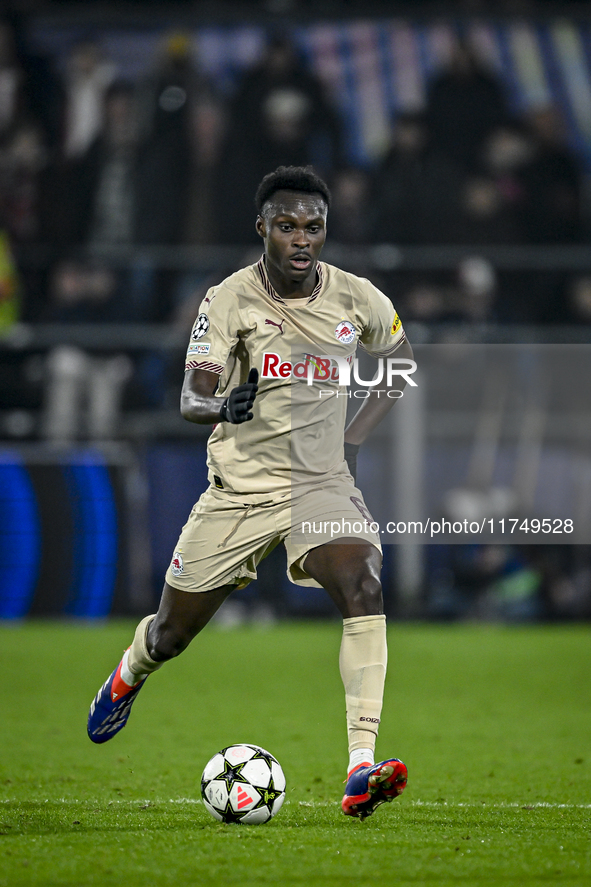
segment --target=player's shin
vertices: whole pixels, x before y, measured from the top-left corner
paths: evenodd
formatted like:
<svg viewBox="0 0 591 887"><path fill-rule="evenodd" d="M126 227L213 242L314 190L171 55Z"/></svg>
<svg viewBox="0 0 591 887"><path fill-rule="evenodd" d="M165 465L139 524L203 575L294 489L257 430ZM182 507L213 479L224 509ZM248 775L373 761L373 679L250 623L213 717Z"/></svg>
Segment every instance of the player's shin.
<svg viewBox="0 0 591 887"><path fill-rule="evenodd" d="M348 772L363 763L374 764L374 751L380 720L387 663L386 619L383 614L344 619L342 639L339 662L341 675L345 689L349 753L350 757Z"/></svg>
<svg viewBox="0 0 591 887"><path fill-rule="evenodd" d="M137 626L133 641L122 663L121 675L124 681L132 686L144 677L160 668L164 663L153 660L149 654L147 647L147 636L150 625L155 618L155 614L145 617Z"/></svg>

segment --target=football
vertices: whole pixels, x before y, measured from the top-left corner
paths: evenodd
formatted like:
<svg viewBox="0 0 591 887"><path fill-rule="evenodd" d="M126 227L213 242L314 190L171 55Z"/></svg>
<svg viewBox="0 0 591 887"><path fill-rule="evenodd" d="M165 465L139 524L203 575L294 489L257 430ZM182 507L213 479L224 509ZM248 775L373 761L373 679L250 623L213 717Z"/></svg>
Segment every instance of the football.
<svg viewBox="0 0 591 887"><path fill-rule="evenodd" d="M261 824L268 821L280 810L285 798L286 780L280 764L269 752L258 746L250 744L228 746L213 756L204 769L201 784L201 793L205 807L217 821L229 823Z"/></svg>

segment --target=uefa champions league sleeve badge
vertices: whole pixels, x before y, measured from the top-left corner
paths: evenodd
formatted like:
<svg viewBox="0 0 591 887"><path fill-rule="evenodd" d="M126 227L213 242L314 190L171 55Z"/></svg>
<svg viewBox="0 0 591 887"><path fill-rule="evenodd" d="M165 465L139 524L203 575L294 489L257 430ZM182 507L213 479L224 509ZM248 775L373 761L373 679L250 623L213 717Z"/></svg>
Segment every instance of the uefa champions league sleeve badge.
<svg viewBox="0 0 591 887"><path fill-rule="evenodd" d="M201 313L198 317L192 334L192 338L196 340L202 338L208 331L210 326L210 322L207 314Z"/></svg>

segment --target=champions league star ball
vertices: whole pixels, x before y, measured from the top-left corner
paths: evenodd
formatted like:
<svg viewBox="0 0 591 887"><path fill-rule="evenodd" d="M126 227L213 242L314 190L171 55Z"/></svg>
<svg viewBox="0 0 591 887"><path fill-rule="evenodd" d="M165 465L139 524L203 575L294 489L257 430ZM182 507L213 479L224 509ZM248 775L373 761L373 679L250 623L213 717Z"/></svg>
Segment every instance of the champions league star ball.
<svg viewBox="0 0 591 887"><path fill-rule="evenodd" d="M258 824L267 822L279 811L284 801L286 782L281 766L271 754L260 747L248 744L230 746L213 756L204 769L201 784L201 793L205 807L216 820L228 823Z"/></svg>

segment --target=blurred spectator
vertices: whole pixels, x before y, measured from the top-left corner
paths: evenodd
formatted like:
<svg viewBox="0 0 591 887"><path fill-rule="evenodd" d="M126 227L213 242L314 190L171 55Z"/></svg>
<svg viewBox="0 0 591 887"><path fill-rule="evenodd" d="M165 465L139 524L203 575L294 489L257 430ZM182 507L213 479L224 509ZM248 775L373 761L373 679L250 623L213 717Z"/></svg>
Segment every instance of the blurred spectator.
<svg viewBox="0 0 591 887"><path fill-rule="evenodd" d="M568 299L566 317L567 321L589 324L591 323L591 276L588 275L576 278L570 283L568 291Z"/></svg>
<svg viewBox="0 0 591 887"><path fill-rule="evenodd" d="M18 272L14 261L7 232L0 229L0 334L4 333L19 319L20 309L20 282Z"/></svg>
<svg viewBox="0 0 591 887"><path fill-rule="evenodd" d="M364 170L352 167L340 170L333 179L331 190L332 196L330 216L330 239L345 244L363 244L368 242L370 225L368 204L370 183L368 175Z"/></svg>
<svg viewBox="0 0 591 887"><path fill-rule="evenodd" d="M66 158L75 158L83 155L97 137L101 129L103 120L104 95L116 76L116 66L102 56L99 46L91 39L86 39L79 42L73 47L67 60L63 78L64 103L63 122L63 153Z"/></svg>
<svg viewBox="0 0 591 887"><path fill-rule="evenodd" d="M42 424L43 437L55 442L67 443L80 438L109 440L118 435L118 427L124 388L132 373L132 364L130 358L122 354L106 357L94 357L73 346L59 346L48 354L45 365L45 391Z"/></svg>
<svg viewBox="0 0 591 887"><path fill-rule="evenodd" d="M557 110L551 106L531 113L529 119L530 129L533 139L532 157L523 170L523 177L525 192L524 223L528 240L532 243L565 243L578 241L582 235L581 212L581 189L582 171L576 158L566 145L563 123Z"/></svg>
<svg viewBox="0 0 591 887"><path fill-rule="evenodd" d="M430 554L431 567L427 595L427 609L433 617L443 619L475 619L512 622L536 621L552 615L547 606L544 571L535 550L538 546L472 545L434 546ZM544 546L546 550L562 548L565 546Z"/></svg>
<svg viewBox="0 0 591 887"><path fill-rule="evenodd" d="M471 256L462 260L452 276L432 275L410 284L399 300L405 317L411 320L426 322L457 322L480 323L492 320L495 312L498 287L497 276L490 262L480 256Z"/></svg>
<svg viewBox="0 0 591 887"><path fill-rule="evenodd" d="M105 91L102 129L84 155L68 165L54 180L54 189L61 188L61 196L54 190L53 199L47 203L52 218L54 239L64 245L80 244L98 250L136 245L179 243L183 229L187 195L185 149L179 146L173 130L140 143L135 88L124 82L116 81ZM128 277L120 282L118 289L125 293L128 318L139 321L163 320L169 312L167 274L144 262L141 266L131 268Z"/></svg>
<svg viewBox="0 0 591 887"><path fill-rule="evenodd" d="M189 130L189 119L193 107L203 101L214 101L215 91L211 83L197 68L194 61L193 45L190 34L181 31L166 34L160 44L153 69L139 86L139 105L141 134L144 141L164 131L174 130L183 138L187 137Z"/></svg>
<svg viewBox="0 0 591 887"><path fill-rule="evenodd" d="M190 171L187 213L183 238L184 242L192 244L211 244L218 242L218 196L216 190L216 175L224 130L225 118L219 102L203 98L192 106L189 121Z"/></svg>
<svg viewBox="0 0 591 887"><path fill-rule="evenodd" d="M113 244L125 245L133 242L135 237L136 191L136 175L138 140L133 88L124 83L115 83L106 91L103 112L103 125L92 145L79 161L73 174L77 207L75 226L71 238L93 246L101 246Z"/></svg>
<svg viewBox="0 0 591 887"><path fill-rule="evenodd" d="M41 127L43 140L53 147L59 141L60 121L60 81L49 58L32 50L27 38L26 29L27 17L22 13L11 15L9 19L0 20L0 93L2 97L1 103L6 109L5 100L13 96L13 120L26 118ZM11 81L17 85L14 93L10 86Z"/></svg>
<svg viewBox="0 0 591 887"><path fill-rule="evenodd" d="M481 257L473 256L462 260L458 268L458 302L462 318L470 322L478 323L490 320L492 316L497 286L497 278L493 267L489 261Z"/></svg>
<svg viewBox="0 0 591 887"><path fill-rule="evenodd" d="M229 114L229 127L220 168L220 204L228 210L220 233L224 243L256 242L253 218L253 196L262 177L280 165L312 165L325 176L342 165L341 128L336 112L325 96L322 84L305 66L292 42L281 35L272 39L259 65L247 72L234 97Z"/></svg>
<svg viewBox="0 0 591 887"><path fill-rule="evenodd" d="M391 147L375 170L373 176L371 208L373 217L371 223L372 239L378 242L390 242L404 244L424 242L426 232L423 223L423 213L420 204L424 190L423 182L427 163L427 143L428 137L424 119L418 114L400 114L394 121Z"/></svg>
<svg viewBox="0 0 591 887"><path fill-rule="evenodd" d="M554 620L589 619L591 615L591 547L584 545L570 546L566 545L546 546L530 546L536 565L542 574L544 595L548 618Z"/></svg>
<svg viewBox="0 0 591 887"><path fill-rule="evenodd" d="M18 57L14 33L8 22L0 20L0 138L10 131L20 117L26 110L25 73Z"/></svg>
<svg viewBox="0 0 591 887"><path fill-rule="evenodd" d="M523 241L514 206L511 201L507 200L498 182L489 176L479 175L469 175L462 184L455 222L449 233L448 243L488 244L519 243Z"/></svg>
<svg viewBox="0 0 591 887"><path fill-rule="evenodd" d="M552 310L546 319L554 323L561 323L591 326L591 274L582 274L577 276L565 275L557 288L554 301L552 305Z"/></svg>
<svg viewBox="0 0 591 887"><path fill-rule="evenodd" d="M67 259L60 262L53 270L50 283L50 301L42 318L43 322L74 323L103 322L115 322L125 318L126 311L118 297L117 277L114 273L101 266L78 260Z"/></svg>
<svg viewBox="0 0 591 887"><path fill-rule="evenodd" d="M13 241L26 241L39 237L38 210L38 182L39 174L46 161L43 131L31 115L26 73L18 54L15 33L8 22L0 20L0 226L8 231Z"/></svg>
<svg viewBox="0 0 591 887"><path fill-rule="evenodd" d="M138 147L133 88L127 84L115 82L104 93L100 114L101 126L92 143L80 157L64 162L58 157L48 171L44 205L44 232L47 240L68 250L73 245L128 243L133 240L135 205L135 167Z"/></svg>
<svg viewBox="0 0 591 887"><path fill-rule="evenodd" d="M491 130L507 118L508 112L503 88L495 76L483 66L472 48L467 42L457 39L454 44L448 66L433 79L428 89L426 118L428 127L434 147L464 167L474 169L484 140Z"/></svg>
<svg viewBox="0 0 591 887"><path fill-rule="evenodd" d="M481 168L495 182L504 200L508 203L520 207L524 199L523 170L532 157L534 148L531 136L523 125L516 121L509 121L494 128L488 136L483 146Z"/></svg>
<svg viewBox="0 0 591 887"><path fill-rule="evenodd" d="M375 172L373 178L371 206L373 210L372 231L374 240L378 242L392 242L404 244L434 244L482 242L489 234L488 218L496 216L501 203L472 180L475 173L467 173L457 159L445 153L433 142L424 117L413 114L404 114L395 119L392 134L392 146ZM481 234L479 227L486 228Z"/></svg>
<svg viewBox="0 0 591 887"><path fill-rule="evenodd" d="M9 232L14 242L29 242L40 239L41 229L42 178L47 162L47 153L41 129L34 121L25 118L15 125L0 143L0 222Z"/></svg>
<svg viewBox="0 0 591 887"><path fill-rule="evenodd" d="M2 251L8 248L9 241L15 247L43 239L42 215L44 178L48 157L45 133L33 111L40 108L40 90L32 59L26 57L19 47L16 31L8 21L0 19L0 229L3 239ZM30 266L19 269L19 305L14 301L10 314L13 320L18 316L28 319L42 289L41 273ZM6 303L1 313L5 314Z"/></svg>
<svg viewBox="0 0 591 887"><path fill-rule="evenodd" d="M421 180L417 185L417 216L424 241L432 243L485 244L523 243L524 237L521 222L525 190L522 181L522 172L531 150L529 142L517 125L504 123L491 130L471 168L464 167L432 145L424 160Z"/></svg>
<svg viewBox="0 0 591 887"><path fill-rule="evenodd" d="M203 143L213 135L209 125L215 130L218 121L213 122L218 106L213 87L194 65L190 36L182 31L165 36L153 71L139 87L139 118L141 145L139 172L142 182L138 190L136 243L179 243L184 239L192 194L186 183L191 181L192 160L204 148L199 160L202 168L211 162L211 154L218 151L218 143L213 132L214 145L206 147ZM195 152L195 140L201 143Z"/></svg>
<svg viewBox="0 0 591 887"><path fill-rule="evenodd" d="M122 354L102 356L71 346L60 346L48 351L43 371L44 397L42 434L50 440L65 442L79 438L108 439L116 436L123 396L134 371L134 364L129 356ZM129 307L122 295L117 275L102 266L77 260L64 260L57 265L52 274L50 285L50 302L41 320L47 322L70 323L110 323L128 319ZM135 373L141 375L144 358L140 357Z"/></svg>

